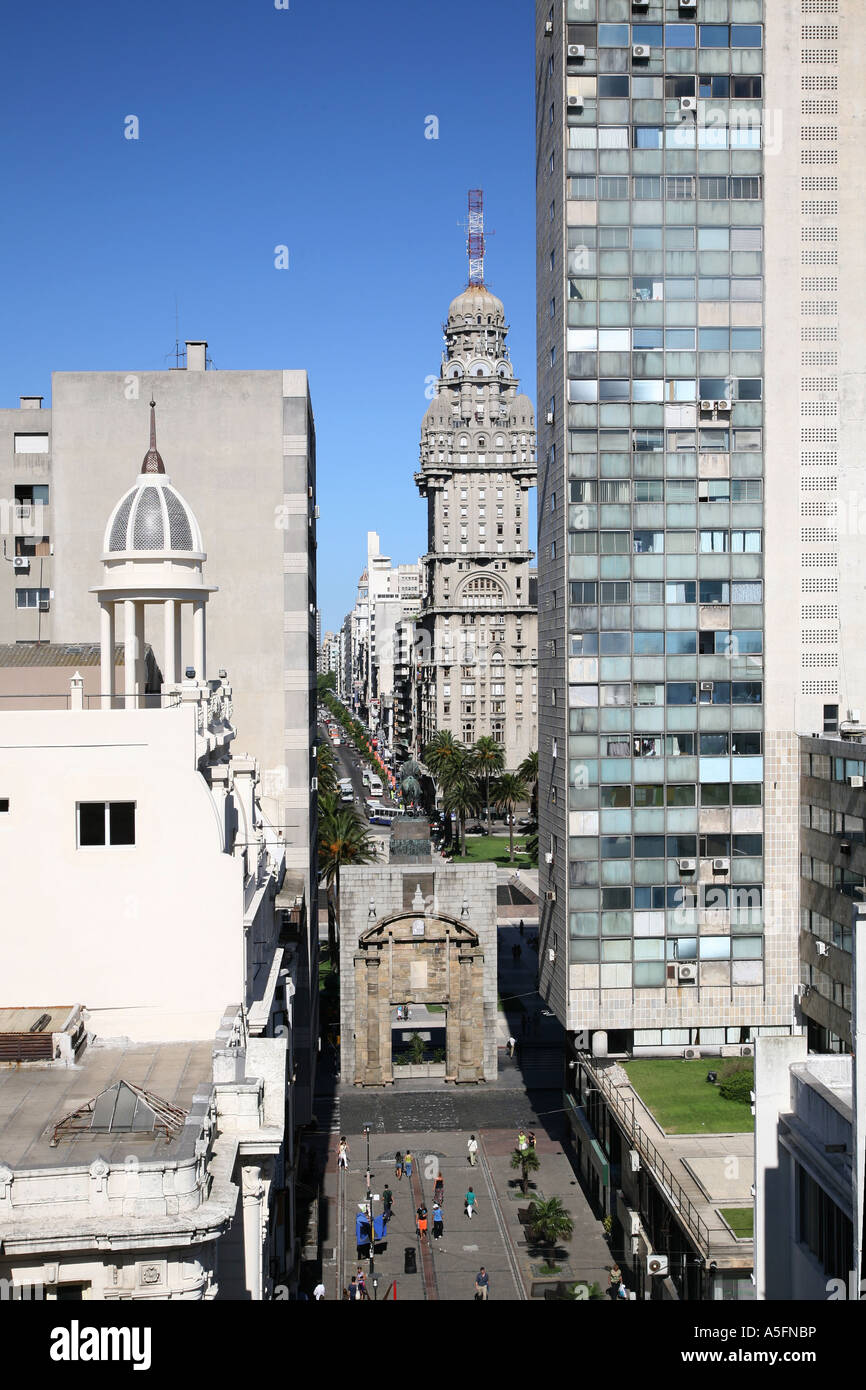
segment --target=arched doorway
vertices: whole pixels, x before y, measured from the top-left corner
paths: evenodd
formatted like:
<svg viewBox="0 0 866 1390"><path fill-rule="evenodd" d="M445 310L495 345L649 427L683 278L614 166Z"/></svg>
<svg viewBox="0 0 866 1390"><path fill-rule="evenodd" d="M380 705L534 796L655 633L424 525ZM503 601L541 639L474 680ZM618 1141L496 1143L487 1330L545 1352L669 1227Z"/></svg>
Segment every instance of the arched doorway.
<svg viewBox="0 0 866 1390"><path fill-rule="evenodd" d="M392 1052L392 1010L395 1006L438 1005L445 1007L445 1081L478 1082L484 1078L483 950L477 933L465 923L449 916L401 912L381 919L362 933L353 957L355 1009L355 1085L390 1085L395 1080Z"/></svg>

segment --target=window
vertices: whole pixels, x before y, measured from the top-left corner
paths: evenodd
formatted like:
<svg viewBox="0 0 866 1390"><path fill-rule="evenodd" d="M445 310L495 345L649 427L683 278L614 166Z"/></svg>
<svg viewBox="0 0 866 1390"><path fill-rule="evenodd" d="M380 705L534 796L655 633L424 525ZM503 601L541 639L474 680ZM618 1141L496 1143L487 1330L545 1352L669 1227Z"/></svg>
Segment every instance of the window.
<svg viewBox="0 0 866 1390"><path fill-rule="evenodd" d="M135 802L109 802L103 803L83 802L77 804L77 844L79 848L130 846L135 845Z"/></svg>
<svg viewBox="0 0 866 1390"><path fill-rule="evenodd" d="M650 127L634 126L633 130L634 134L634 147L638 149L662 149L662 129L658 127Z"/></svg>
<svg viewBox="0 0 866 1390"><path fill-rule="evenodd" d="M727 75L701 74L699 78L699 96L703 98L715 98L720 99L729 97L729 86L730 80Z"/></svg>
<svg viewBox="0 0 866 1390"><path fill-rule="evenodd" d="M49 589L22 588L15 590L16 608L37 608L49 605L51 594Z"/></svg>
<svg viewBox="0 0 866 1390"><path fill-rule="evenodd" d="M666 47L694 48L696 44L696 26L692 24L666 24L665 29L665 43ZM680 93L666 93L666 95L680 95Z"/></svg>
<svg viewBox="0 0 866 1390"><path fill-rule="evenodd" d="M725 48L729 46L729 25L715 25L701 24L699 28L699 39L701 47Z"/></svg>
<svg viewBox="0 0 866 1390"><path fill-rule="evenodd" d="M10 802L8 798L0 798L0 814L9 814Z"/></svg>
<svg viewBox="0 0 866 1390"><path fill-rule="evenodd" d="M731 48L740 47L747 47L760 48L762 44L762 29L760 25L742 25L732 24L731 29L730 44Z"/></svg>

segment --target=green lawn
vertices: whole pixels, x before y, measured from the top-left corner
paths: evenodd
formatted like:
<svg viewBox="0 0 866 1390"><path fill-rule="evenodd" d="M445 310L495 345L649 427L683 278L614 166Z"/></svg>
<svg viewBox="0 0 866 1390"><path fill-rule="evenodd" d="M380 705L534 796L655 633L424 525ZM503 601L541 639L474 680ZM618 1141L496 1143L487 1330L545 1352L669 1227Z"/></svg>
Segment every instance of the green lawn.
<svg viewBox="0 0 866 1390"><path fill-rule="evenodd" d="M495 862L501 866L507 866L511 863L513 867L526 868L535 867L535 861L525 854L518 854L515 848L514 861L508 861L509 841L507 836L477 836L469 835L466 840L467 852L465 856L455 856L454 862ZM526 834L515 833L514 846L525 845Z"/></svg>
<svg viewBox="0 0 866 1390"><path fill-rule="evenodd" d="M719 1069L718 1059L706 1058L693 1060L675 1059L649 1059L632 1061L624 1064L631 1084L664 1130L672 1134L721 1133L746 1133L753 1129L753 1120L749 1106L722 1099L717 1086L705 1081L708 1070Z"/></svg>
<svg viewBox="0 0 866 1390"><path fill-rule="evenodd" d="M719 1213L731 1228L737 1238L754 1238L754 1210L752 1206L744 1208L718 1208Z"/></svg>

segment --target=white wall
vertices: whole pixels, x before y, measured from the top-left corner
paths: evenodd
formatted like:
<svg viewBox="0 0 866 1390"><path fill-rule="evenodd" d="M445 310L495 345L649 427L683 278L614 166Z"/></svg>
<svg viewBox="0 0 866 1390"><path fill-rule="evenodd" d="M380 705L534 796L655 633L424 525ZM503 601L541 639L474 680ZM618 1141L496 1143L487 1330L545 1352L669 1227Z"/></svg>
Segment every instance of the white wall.
<svg viewBox="0 0 866 1390"><path fill-rule="evenodd" d="M145 711L17 712L0 715L0 795L10 798L10 813L0 818L0 879L3 885L3 967L0 979L0 1004L82 1002L90 1011L90 1026L100 1036L145 1040L212 1038L228 1003L243 999L243 886L241 861L222 852L221 820L208 787L195 765L195 706ZM76 802L114 800L136 802L136 847L76 849Z"/></svg>

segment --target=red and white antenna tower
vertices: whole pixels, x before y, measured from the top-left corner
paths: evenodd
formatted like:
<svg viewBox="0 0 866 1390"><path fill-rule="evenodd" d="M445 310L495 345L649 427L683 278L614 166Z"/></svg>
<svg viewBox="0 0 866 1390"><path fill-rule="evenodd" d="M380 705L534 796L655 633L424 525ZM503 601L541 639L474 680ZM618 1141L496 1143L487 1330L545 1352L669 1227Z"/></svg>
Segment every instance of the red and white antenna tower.
<svg viewBox="0 0 866 1390"><path fill-rule="evenodd" d="M468 228L467 249L469 260L469 284L484 285L484 255L485 249L483 199L483 189L473 189L468 192Z"/></svg>

